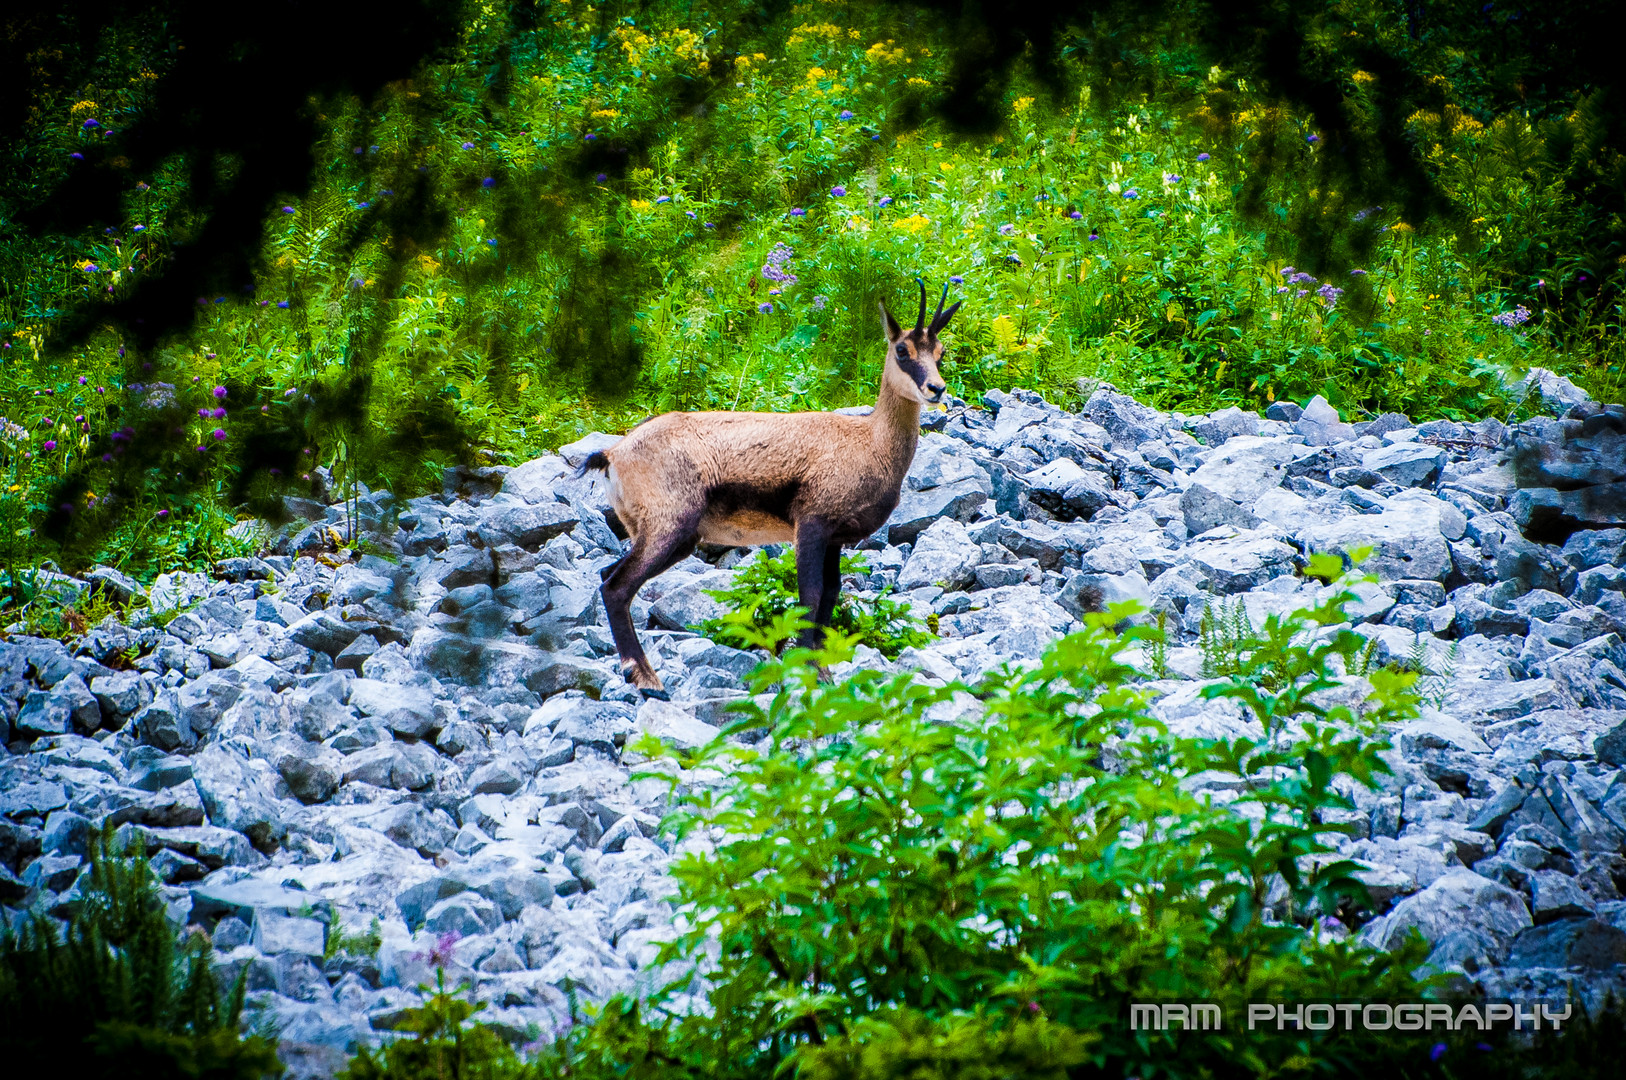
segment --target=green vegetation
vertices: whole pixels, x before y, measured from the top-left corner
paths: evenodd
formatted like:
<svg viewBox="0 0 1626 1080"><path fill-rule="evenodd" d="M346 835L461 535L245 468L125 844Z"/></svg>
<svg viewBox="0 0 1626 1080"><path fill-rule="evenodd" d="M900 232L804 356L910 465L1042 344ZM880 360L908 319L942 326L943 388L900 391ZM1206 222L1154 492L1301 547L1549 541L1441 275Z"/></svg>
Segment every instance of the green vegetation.
<svg viewBox="0 0 1626 1080"><path fill-rule="evenodd" d="M450 989L446 986L444 967L437 967L436 986L419 988L423 1004L406 1010L394 1030L412 1037L396 1039L378 1049L361 1048L337 1080L522 1080L539 1075L534 1065L527 1062L513 1046L476 1018L484 1006L471 1001L471 988L466 984Z"/></svg>
<svg viewBox="0 0 1626 1080"><path fill-rule="evenodd" d="M721 946L703 984L710 1008L704 1015L663 1015L662 1002L616 1001L542 1059L554 1076L760 1077L782 1069L809 1077L917 1077L1348 1075L1386 1068L1398 1076L1490 1075L1522 1075L1537 1059L1494 1037L1494 1056L1474 1044L1343 1032L1247 1031L1239 1023L1199 1037L1129 1030L1129 1002L1207 1001L1241 1017L1247 1001L1415 1000L1443 989L1412 974L1427 950L1419 939L1388 955L1346 941L1348 929L1371 914L1352 864L1332 857L1330 811L1352 807L1348 792L1386 772L1380 730L1416 714L1415 673L1375 670L1360 708L1320 702L1365 643L1341 623L1353 593L1343 589L1289 617L1273 616L1249 636L1236 671L1206 692L1239 705L1236 734L1215 740L1173 736L1149 715L1140 675L1122 655L1159 631L1127 622L1128 609L1089 617L1088 629L1057 642L1034 670L997 670L974 687L927 687L906 677L861 670L835 686L819 682L816 668L845 656L850 637L821 653L791 648L758 669L752 689L771 700L742 707L739 726L772 730L755 752L714 745L706 754L731 758L723 788L689 796L666 824L680 836L708 829L715 845L677 862L679 929L663 960L696 959ZM789 613L755 635L770 650L801 625ZM1339 560L1325 557L1311 571L1336 577ZM1596 1036L1582 1035L1570 1049L1582 1061Z"/></svg>
<svg viewBox="0 0 1626 1080"><path fill-rule="evenodd" d="M18 1075L124 1078L231 1080L281 1075L273 1044L260 1036L240 1036L243 982L221 995L211 968L209 940L193 933L180 936L168 920L147 860L141 852L112 852L112 827L91 838L89 866L81 878L65 931L41 912L0 936L0 1055Z"/></svg>
<svg viewBox="0 0 1626 1080"><path fill-rule="evenodd" d="M707 594L730 608L728 615L703 621L695 629L706 636L723 643L744 648L760 643L760 632L776 624L788 612L804 617L808 612L798 604L794 549L787 548L776 556L762 550L736 574L733 584L726 590L707 590ZM925 645L933 638L913 615L910 605L889 599L886 591L872 598L861 598L846 590L839 598L830 623L833 629L894 659L907 647ZM840 574L867 574L867 561L863 553L841 555Z"/></svg>
<svg viewBox="0 0 1626 1080"><path fill-rule="evenodd" d="M435 485L445 464L520 460L592 428L616 429L665 409L803 409L864 403L876 389L875 301L907 306L915 277L950 282L965 302L944 369L959 396L1024 384L1069 404L1095 379L1186 411L1324 394L1345 411L1471 416L1530 408L1503 396L1501 375L1542 363L1618 398L1622 378L1613 106L1574 83L1587 68L1546 45L1585 5L1539 15L1430 13L1425 33L1380 4L1294 5L1262 15L1294 48L1261 55L1202 5L1060 9L1053 36L968 83L983 31L904 4L650 4L600 8L550 1L462 7L424 63L359 95L320 85L295 112L228 118L155 152L142 125L176 123L165 88L203 62L173 48L191 23L154 24L148 11L19 59L32 109L0 180L0 566L112 561L138 576L209 562L253 541L228 535L240 513L276 514L278 495L384 486L406 496ZM262 159L246 124L313 155L308 176ZM259 29L241 29L244 54L262 58ZM229 219L248 247L221 247ZM289 187L240 202L280 176Z"/></svg>

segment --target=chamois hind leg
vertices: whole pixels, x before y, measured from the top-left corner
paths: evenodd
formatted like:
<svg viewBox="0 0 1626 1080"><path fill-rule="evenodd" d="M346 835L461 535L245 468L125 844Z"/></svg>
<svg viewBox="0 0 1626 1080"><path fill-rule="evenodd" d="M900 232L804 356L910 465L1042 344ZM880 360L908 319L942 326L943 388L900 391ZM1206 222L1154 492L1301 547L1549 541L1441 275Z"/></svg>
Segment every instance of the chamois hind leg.
<svg viewBox="0 0 1626 1080"><path fill-rule="evenodd" d="M663 685L644 652L632 622L630 605L638 590L645 582L664 571L693 552L698 541L698 532L692 522L674 528L645 530L638 533L630 550L610 569L600 590L614 642L617 648L624 679L647 697L666 698Z"/></svg>
<svg viewBox="0 0 1626 1080"><path fill-rule="evenodd" d="M816 625L804 631L798 638L798 645L809 648L816 648L823 644L823 628L829 624L839 586L839 545L832 540L830 528L821 521L797 521L795 537L799 603L805 608Z"/></svg>

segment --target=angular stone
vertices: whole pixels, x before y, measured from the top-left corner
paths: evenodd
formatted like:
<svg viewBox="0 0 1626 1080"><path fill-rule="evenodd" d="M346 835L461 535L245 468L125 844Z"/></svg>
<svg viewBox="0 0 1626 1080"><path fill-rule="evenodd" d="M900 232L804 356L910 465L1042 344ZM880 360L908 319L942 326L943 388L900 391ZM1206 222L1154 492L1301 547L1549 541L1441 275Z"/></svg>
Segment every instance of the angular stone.
<svg viewBox="0 0 1626 1080"><path fill-rule="evenodd" d="M1451 573L1453 563L1445 538L1441 533L1439 512L1401 501L1397 498L1381 513L1356 515L1330 522L1311 524L1300 533L1300 538L1312 551L1339 553L1361 547L1372 547L1372 556L1360 567L1364 571L1377 574L1381 580L1414 579L1442 581Z"/></svg>
<svg viewBox="0 0 1626 1080"><path fill-rule="evenodd" d="M1375 946L1389 951L1405 939L1407 932L1416 927L1428 941L1436 941L1456 930L1473 934L1491 956L1503 956L1513 940L1533 923L1523 897L1510 888L1465 869L1453 869L1420 892L1401 901L1393 911L1370 924L1363 933Z"/></svg>
<svg viewBox="0 0 1626 1080"><path fill-rule="evenodd" d="M1354 429L1352 425L1342 422L1340 415L1321 395L1316 395L1304 407L1301 417L1294 425L1294 430L1314 446L1323 446L1354 439Z"/></svg>
<svg viewBox="0 0 1626 1080"><path fill-rule="evenodd" d="M580 523L580 517L568 505L557 502L513 504L483 508L477 534L488 547L495 548L509 543L525 549L534 549L556 536L570 532Z"/></svg>
<svg viewBox="0 0 1626 1080"><path fill-rule="evenodd" d="M1194 536L1222 525L1229 525L1241 529L1253 529L1259 525L1259 519L1236 503L1194 482L1183 493L1180 502L1180 507L1187 530Z"/></svg>
<svg viewBox="0 0 1626 1080"><path fill-rule="evenodd" d="M1556 920L1579 916L1591 916L1595 906L1571 876L1556 870L1533 870L1529 876L1529 890L1531 894L1531 908L1534 921L1537 927Z"/></svg>
<svg viewBox="0 0 1626 1080"><path fill-rule="evenodd" d="M650 699L640 703L634 722L636 731L650 734L681 749L692 750L708 744L720 734L720 729L697 719L686 709L670 702Z"/></svg>
<svg viewBox="0 0 1626 1080"><path fill-rule="evenodd" d="M709 619L721 618L728 610L721 602L708 595L708 591L722 591L734 585L734 572L727 570L717 570L701 574L693 580L663 595L650 607L650 618L654 624L665 629L685 631Z"/></svg>
<svg viewBox="0 0 1626 1080"><path fill-rule="evenodd" d="M351 670L360 673L366 660L378 651L379 643L372 635L363 633L359 635L334 657L334 667L341 670Z"/></svg>
<svg viewBox="0 0 1626 1080"><path fill-rule="evenodd" d="M269 762L245 759L218 745L204 747L193 759L194 781L211 824L242 833L262 852L273 852L287 832L281 801L275 795L277 775Z"/></svg>
<svg viewBox="0 0 1626 1080"><path fill-rule="evenodd" d="M506 758L498 758L476 768L468 779L468 790L474 794L497 794L510 795L519 791L525 783L526 774L517 761Z"/></svg>
<svg viewBox="0 0 1626 1080"><path fill-rule="evenodd" d="M1021 476L1022 481L1027 485L1029 501L1061 520L1090 519L1101 509L1115 502L1111 477L1085 469L1070 459L1061 458Z"/></svg>
<svg viewBox="0 0 1626 1080"><path fill-rule="evenodd" d="M1191 481L1223 497L1245 506L1253 504L1266 492L1281 485L1286 475L1287 464L1303 451L1302 445L1276 437L1240 436L1229 439L1224 446L1209 453L1202 465L1191 474Z"/></svg>
<svg viewBox="0 0 1626 1080"><path fill-rule="evenodd" d="M346 764L344 756L335 750L291 736L283 736L273 741L267 755L296 798L306 803L320 803L331 797L338 787Z"/></svg>
<svg viewBox="0 0 1626 1080"><path fill-rule="evenodd" d="M900 590L907 591L929 585L940 585L947 590L963 589L974 581L975 569L981 558L981 551L970 539L965 526L951 518L943 518L935 522L919 536L910 554L899 573L897 585Z"/></svg>
<svg viewBox="0 0 1626 1080"><path fill-rule="evenodd" d="M1138 603L1143 611L1149 611L1152 605L1151 590L1144 577L1139 574L1080 573L1071 574L1056 597L1056 602L1066 611L1081 621L1086 614L1108 611L1112 604L1132 602Z"/></svg>
<svg viewBox="0 0 1626 1080"><path fill-rule="evenodd" d="M561 718L553 731L557 738L568 739L579 749L586 747L610 756L615 755L628 736L636 731L635 715L631 707L617 702L596 702L584 700Z"/></svg>
<svg viewBox="0 0 1626 1080"><path fill-rule="evenodd" d="M1626 931L1594 918L1565 918L1524 931L1514 942L1506 962L1509 967L1573 968L1602 972L1626 962Z"/></svg>
<svg viewBox="0 0 1626 1080"><path fill-rule="evenodd" d="M974 479L966 479L922 490L906 490L888 521L886 535L888 542L894 544L913 543L919 534L941 517L964 521L971 520L987 504L989 496Z"/></svg>
<svg viewBox="0 0 1626 1080"><path fill-rule="evenodd" d="M1223 539L1212 539L1192 544L1187 550L1192 564L1206 575L1218 593L1226 594L1246 591L1282 575L1292 573L1297 552L1287 545L1268 537L1255 535Z"/></svg>
<svg viewBox="0 0 1626 1080"><path fill-rule="evenodd" d="M1167 417L1127 396L1104 387L1091 393L1081 410L1081 416L1107 431L1114 448L1131 448L1150 440L1164 437L1169 429Z"/></svg>
<svg viewBox="0 0 1626 1080"><path fill-rule="evenodd" d="M1366 452L1362 459L1362 468L1402 487L1432 486L1438 479L1447 458L1446 452L1439 447L1411 442L1401 442Z"/></svg>
<svg viewBox="0 0 1626 1080"><path fill-rule="evenodd" d="M310 650L332 656L336 655L353 642L362 631L359 627L351 627L330 612L324 610L310 613L288 627L288 639Z"/></svg>
<svg viewBox="0 0 1626 1080"><path fill-rule="evenodd" d="M265 911L257 914L253 930L252 944L263 954L270 955L289 953L320 958L325 952L326 925L317 919L296 917Z"/></svg>

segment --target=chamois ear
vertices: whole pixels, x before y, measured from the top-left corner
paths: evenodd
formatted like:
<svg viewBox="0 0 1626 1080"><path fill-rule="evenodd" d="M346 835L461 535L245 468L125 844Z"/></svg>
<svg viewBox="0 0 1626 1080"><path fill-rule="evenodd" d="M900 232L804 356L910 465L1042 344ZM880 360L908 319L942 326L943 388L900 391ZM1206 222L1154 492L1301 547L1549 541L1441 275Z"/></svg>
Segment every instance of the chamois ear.
<svg viewBox="0 0 1626 1080"><path fill-rule="evenodd" d="M883 330L889 343L897 341L903 336L903 332L897 321L886 308L884 301L879 304L883 326Z"/></svg>
<svg viewBox="0 0 1626 1080"><path fill-rule="evenodd" d="M931 325L931 334L935 336L940 331L946 327L953 316L962 305L964 301L958 301L935 318Z"/></svg>

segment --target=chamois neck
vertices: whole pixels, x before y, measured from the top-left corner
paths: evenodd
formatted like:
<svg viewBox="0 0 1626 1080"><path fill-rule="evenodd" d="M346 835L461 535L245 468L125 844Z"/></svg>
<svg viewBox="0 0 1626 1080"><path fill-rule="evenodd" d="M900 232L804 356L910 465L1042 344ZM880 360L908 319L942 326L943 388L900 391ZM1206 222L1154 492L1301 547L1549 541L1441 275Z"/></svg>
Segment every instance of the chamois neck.
<svg viewBox="0 0 1626 1080"><path fill-rule="evenodd" d="M891 386L890 381L883 377L877 402L869 418L877 451L886 457L901 461L902 470L906 471L913 457L919 436L921 408L920 402L899 393Z"/></svg>

